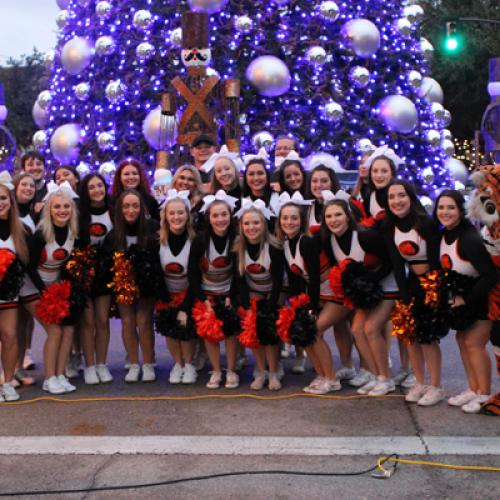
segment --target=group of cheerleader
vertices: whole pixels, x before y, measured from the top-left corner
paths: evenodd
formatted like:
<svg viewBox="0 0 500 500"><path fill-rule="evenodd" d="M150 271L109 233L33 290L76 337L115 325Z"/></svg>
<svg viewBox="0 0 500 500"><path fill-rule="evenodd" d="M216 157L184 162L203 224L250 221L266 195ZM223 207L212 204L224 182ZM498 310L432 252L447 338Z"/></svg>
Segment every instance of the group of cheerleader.
<svg viewBox="0 0 500 500"><path fill-rule="evenodd" d="M429 407L443 400L440 340L454 329L467 379L467 389L447 402L469 413L478 413L491 394L491 362L487 349L492 323L488 318L488 292L497 284L497 271L475 227L466 219L463 194L446 188L437 196L432 216L423 208L412 185L396 176L402 161L389 147L382 146L363 159L358 182L350 194L341 189L334 170L320 163L307 173L292 139L284 136L277 141L274 173L265 150L241 159L223 147L218 153L212 139L202 135L191 145L193 164L179 165L159 201L152 195L144 165L132 158L120 162L110 188L100 173L89 173L82 180L72 166L59 166L46 184L44 158L37 153L27 153L23 158L20 173L12 180L6 171L0 174L0 340L4 382L0 397L7 402L20 398L15 384L35 382L22 368L35 317L47 333L43 353L44 373L43 390L58 395L77 390L66 375L71 351L83 350L85 384L109 383L114 379L106 364L112 314L120 318L126 357L125 382L155 381L154 331L164 336L174 363L168 379L173 384L196 383L195 351L206 351L212 368L206 388L239 387L238 358L247 347L256 359L251 390L280 390L283 374L279 357L284 345L294 345L298 359L309 358L316 375L303 391L316 395L341 390L341 381L355 386L360 394L379 396L393 392L399 383L409 388L406 401ZM389 330L399 340L401 371L391 375ZM332 328L343 367L336 371L327 335ZM360 370L354 370L351 355L353 344L359 353ZM223 372L220 343L225 344L226 366Z"/></svg>

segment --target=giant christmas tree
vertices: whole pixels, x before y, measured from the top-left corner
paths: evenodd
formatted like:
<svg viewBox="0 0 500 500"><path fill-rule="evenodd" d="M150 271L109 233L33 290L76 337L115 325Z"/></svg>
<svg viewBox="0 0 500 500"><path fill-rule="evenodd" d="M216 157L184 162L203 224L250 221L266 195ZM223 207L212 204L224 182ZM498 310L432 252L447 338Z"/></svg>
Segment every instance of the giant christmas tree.
<svg viewBox="0 0 500 500"><path fill-rule="evenodd" d="M446 157L453 152L449 133L445 128L449 122L449 113L441 106L442 90L428 74L427 60L432 54L432 46L420 36L419 24L425 14L418 5L396 0L156 0L56 0L61 9L56 20L60 30L54 58L50 88L40 94L34 108L34 115L41 130L35 134L34 143L54 160L96 169L104 163L112 171L112 163L128 155L137 156L153 167L158 133L160 94L169 87L171 79L186 74L180 60L181 14L188 9L210 12L212 63L211 68L223 77L240 78L242 83L241 118L243 152L254 150L265 137L288 133L299 140L302 154L321 151L336 155L347 168L353 168L359 153L359 141L366 138L375 145L388 144L407 161L405 176L429 192L447 182Z"/></svg>

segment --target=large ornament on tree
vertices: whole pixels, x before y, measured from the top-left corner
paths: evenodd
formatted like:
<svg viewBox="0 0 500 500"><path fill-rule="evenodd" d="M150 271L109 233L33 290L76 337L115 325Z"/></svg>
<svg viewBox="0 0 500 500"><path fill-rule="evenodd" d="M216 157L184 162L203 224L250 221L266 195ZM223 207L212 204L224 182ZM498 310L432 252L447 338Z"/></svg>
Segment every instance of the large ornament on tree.
<svg viewBox="0 0 500 500"><path fill-rule="evenodd" d="M48 121L49 113L48 109L42 109L38 103L39 102L35 102L32 109L32 116L35 123L39 128L45 128L45 125L46 127Z"/></svg>
<svg viewBox="0 0 500 500"><path fill-rule="evenodd" d="M400 95L391 95L384 98L379 102L378 108L379 112L379 117L388 129L392 131L398 132L403 134L407 134L414 130L418 122L418 117L417 110L414 103L409 99Z"/></svg>
<svg viewBox="0 0 500 500"><path fill-rule="evenodd" d="M344 114L344 110L340 104L334 101L328 101L324 106L322 110L324 116L327 120L335 122L339 121L343 118Z"/></svg>
<svg viewBox="0 0 500 500"><path fill-rule="evenodd" d="M92 48L88 40L77 36L68 41L63 47L61 54L61 61L64 68L70 75L76 75L88 66L91 60L92 54Z"/></svg>
<svg viewBox="0 0 500 500"><path fill-rule="evenodd" d="M423 98L428 102L431 103L435 102L442 103L444 96L443 91L439 83L434 79L430 77L424 77L420 86L418 93L419 96Z"/></svg>
<svg viewBox="0 0 500 500"><path fill-rule="evenodd" d="M456 181L460 182L465 185L467 184L469 175L468 171L464 163L457 159L452 157L451 157L446 160L445 164L445 168L447 168L452 178Z"/></svg>
<svg viewBox="0 0 500 500"><path fill-rule="evenodd" d="M362 66L356 66L349 72L349 77L354 84L358 87L362 88L367 86L370 80L370 73L368 69Z"/></svg>
<svg viewBox="0 0 500 500"><path fill-rule="evenodd" d="M97 138L97 142L100 150L105 151L112 149L115 139L115 135L111 132L102 132L98 134Z"/></svg>
<svg viewBox="0 0 500 500"><path fill-rule="evenodd" d="M52 100L52 95L50 91L46 90L44 90L38 95L37 102L41 109L48 110L50 106L50 104Z"/></svg>
<svg viewBox="0 0 500 500"><path fill-rule="evenodd" d="M272 97L283 95L289 90L291 76L288 68L282 60L274 56L269 55L265 56L261 56L251 62L246 71L246 77L257 89L261 95Z"/></svg>
<svg viewBox="0 0 500 500"><path fill-rule="evenodd" d="M148 42L142 42L137 46L136 50L136 54L139 60L144 61L150 59L155 53L155 47L151 44Z"/></svg>
<svg viewBox="0 0 500 500"><path fill-rule="evenodd" d="M80 131L80 125L73 123L60 126L54 132L50 140L50 148L52 153L57 160L62 163L72 163L79 157L79 146L81 138Z"/></svg>
<svg viewBox="0 0 500 500"><path fill-rule="evenodd" d="M173 146L176 142L178 134L178 127L176 115L166 115L162 116L161 111L161 107L157 107L149 112L143 122L142 129L143 135L147 142L153 149L158 150ZM162 125L162 118L164 122Z"/></svg>
<svg viewBox="0 0 500 500"><path fill-rule="evenodd" d="M47 140L47 135L45 131L43 130L38 130L38 131L34 133L32 141L35 148L39 150L44 148L46 146Z"/></svg>
<svg viewBox="0 0 500 500"><path fill-rule="evenodd" d="M345 24L342 29L343 36L349 40L354 51L359 57L367 58L372 56L380 48L380 33L377 27L370 21L366 19L353 19Z"/></svg>
<svg viewBox="0 0 500 500"><path fill-rule="evenodd" d="M219 12L225 7L229 0L188 0L189 5L191 10L211 14Z"/></svg>
<svg viewBox="0 0 500 500"><path fill-rule="evenodd" d="M266 131L260 131L252 137L251 141L255 149L258 150L263 147L267 150L269 150L273 147L274 143L274 138L272 134Z"/></svg>

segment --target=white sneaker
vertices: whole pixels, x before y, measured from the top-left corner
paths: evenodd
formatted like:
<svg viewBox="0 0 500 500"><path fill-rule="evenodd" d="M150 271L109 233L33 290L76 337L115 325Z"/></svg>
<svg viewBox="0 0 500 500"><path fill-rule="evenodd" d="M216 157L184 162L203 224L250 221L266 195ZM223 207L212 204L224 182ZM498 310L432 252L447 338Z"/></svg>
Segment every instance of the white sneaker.
<svg viewBox="0 0 500 500"><path fill-rule="evenodd" d="M345 380L349 380L355 377L356 376L356 372L354 368L352 366L351 368L347 367L341 367L337 372L337 379L341 381Z"/></svg>
<svg viewBox="0 0 500 500"><path fill-rule="evenodd" d="M132 365L132 363L130 363L128 355L126 355L125 358L124 368L127 370L129 370Z"/></svg>
<svg viewBox="0 0 500 500"><path fill-rule="evenodd" d="M184 369L183 368L179 363L175 363L169 374L169 383L172 384L180 384L182 380L183 376Z"/></svg>
<svg viewBox="0 0 500 500"><path fill-rule="evenodd" d="M264 388L267 378L267 372L264 371L260 372L258 370L250 386L250 389L256 391L261 390Z"/></svg>
<svg viewBox="0 0 500 500"><path fill-rule="evenodd" d="M362 387L373 379L374 379L374 375L370 373L370 372L362 368L361 368L359 372L352 378L348 381L348 384L354 387Z"/></svg>
<svg viewBox="0 0 500 500"><path fill-rule="evenodd" d="M62 375L57 376L58 381L60 385L64 388L65 392L72 392L76 391L76 386L72 385L66 377L67 376L60 374Z"/></svg>
<svg viewBox="0 0 500 500"><path fill-rule="evenodd" d="M462 411L469 414L474 414L479 413L482 404L490 399L491 395L477 395L474 399L465 404L461 407Z"/></svg>
<svg viewBox="0 0 500 500"><path fill-rule="evenodd" d="M393 380L396 386L398 386L408 377L409 373L409 371L403 368L399 368L401 369L393 376Z"/></svg>
<svg viewBox="0 0 500 500"><path fill-rule="evenodd" d="M182 384L193 384L196 382L197 378L197 373L196 369L193 364L186 363L183 371L182 378L181 380Z"/></svg>
<svg viewBox="0 0 500 500"><path fill-rule="evenodd" d="M0 403L3 402L5 402L5 400L2 395L1 393L0 396Z"/></svg>
<svg viewBox="0 0 500 500"><path fill-rule="evenodd" d="M126 383L134 383L139 381L140 369L140 368L139 364L130 364L130 366L126 375L124 379Z"/></svg>
<svg viewBox="0 0 500 500"><path fill-rule="evenodd" d="M429 386L425 393L417 403L420 406L431 406L435 405L444 399L445 397L444 391L441 387Z"/></svg>
<svg viewBox="0 0 500 500"><path fill-rule="evenodd" d="M209 380L205 386L209 389L218 389L220 386L222 378L222 374L221 372L217 372L213 371L215 372L211 372L211 376Z"/></svg>
<svg viewBox="0 0 500 500"><path fill-rule="evenodd" d="M477 397L477 393L476 393L469 388L457 395L449 398L448 400L448 404L452 406L463 406Z"/></svg>
<svg viewBox="0 0 500 500"><path fill-rule="evenodd" d="M419 402L419 400L423 397L427 390L428 386L421 384L415 384L409 391L405 396L405 400L406 402L415 403Z"/></svg>
<svg viewBox="0 0 500 500"><path fill-rule="evenodd" d="M361 387L357 389L357 393L363 395L367 395L377 384L377 379L373 376L368 382Z"/></svg>
<svg viewBox="0 0 500 500"><path fill-rule="evenodd" d="M288 358L290 355L291 348L290 345L285 343L286 344L283 344L280 354L281 358Z"/></svg>
<svg viewBox="0 0 500 500"><path fill-rule="evenodd" d="M318 376L314 379L313 379L309 385L303 388L303 392L310 393L311 390L316 388L317 386L321 385L324 379L320 376Z"/></svg>
<svg viewBox="0 0 500 500"><path fill-rule="evenodd" d="M409 389L413 387L416 383L416 378L414 374L412 373L410 373L401 383L400 385L402 388Z"/></svg>
<svg viewBox="0 0 500 500"><path fill-rule="evenodd" d="M110 372L108 368L105 364L97 364L96 367L97 374L101 383L109 383L113 381L113 377Z"/></svg>
<svg viewBox="0 0 500 500"><path fill-rule="evenodd" d="M69 379L74 379L79 377L79 371L76 369L71 360L66 364L65 371L65 376Z"/></svg>
<svg viewBox="0 0 500 500"><path fill-rule="evenodd" d="M238 374L233 371L229 370L227 370L225 388L228 389L234 389L238 387L239 385L239 378Z"/></svg>
<svg viewBox="0 0 500 500"><path fill-rule="evenodd" d="M314 387L310 388L309 393L319 395L327 394L331 392L340 391L342 388L340 381L336 379L332 380L328 379L323 379L322 383L321 383Z"/></svg>
<svg viewBox="0 0 500 500"><path fill-rule="evenodd" d="M269 377L268 386L269 390L274 391L280 390L282 387L281 380L278 373L269 372Z"/></svg>
<svg viewBox="0 0 500 500"><path fill-rule="evenodd" d="M388 378L389 379L378 380L377 384L371 389L368 395L373 396L382 396L395 391L396 387L392 379Z"/></svg>
<svg viewBox="0 0 500 500"><path fill-rule="evenodd" d="M100 383L100 382L95 365L87 367L84 370L84 380L85 384L92 385L96 385Z"/></svg>
<svg viewBox="0 0 500 500"><path fill-rule="evenodd" d="M11 383L4 383L2 389L3 397L5 401L10 402L19 400L20 396L19 395Z"/></svg>
<svg viewBox="0 0 500 500"><path fill-rule="evenodd" d="M156 380L155 366L154 364L144 363L142 367L142 382L152 382Z"/></svg>
<svg viewBox="0 0 500 500"><path fill-rule="evenodd" d="M42 390L43 390L50 393L51 394L63 394L66 392L65 388L61 385L58 379L58 377L54 376L51 377L47 379L45 379L42 386Z"/></svg>
<svg viewBox="0 0 500 500"><path fill-rule="evenodd" d="M296 358L294 362L294 364L292 368L292 372L296 374L301 374L305 373L306 358L304 357L302 358Z"/></svg>

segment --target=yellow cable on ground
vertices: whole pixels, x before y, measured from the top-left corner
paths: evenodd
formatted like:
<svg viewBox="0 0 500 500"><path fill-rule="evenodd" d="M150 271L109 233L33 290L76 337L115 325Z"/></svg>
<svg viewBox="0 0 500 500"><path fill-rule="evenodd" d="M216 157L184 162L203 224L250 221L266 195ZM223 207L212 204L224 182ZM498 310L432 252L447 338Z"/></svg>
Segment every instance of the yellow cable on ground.
<svg viewBox="0 0 500 500"><path fill-rule="evenodd" d="M382 396L354 395L349 396L327 395L318 395L302 393L296 393L292 394L277 396L262 396L251 394L233 394L229 395L215 394L192 396L121 396L99 397L80 398L76 399L59 398L50 396L44 396L28 400L15 401L0 406L3 408L11 406L19 406L28 405L39 402L48 401L59 403L78 403L95 402L114 401L131 402L148 401L152 402L157 401L194 401L216 399L249 399L261 401L279 401L298 398L314 398L340 400L346 401L367 398L375 399L384 398L386 399L391 398L399 399L404 397L404 395L390 394Z"/></svg>
<svg viewBox="0 0 500 500"><path fill-rule="evenodd" d="M500 467L482 466L467 466L449 464L443 463L418 460L405 459L393 457L381 456L377 461L377 466L380 471L385 475L388 471L382 466L382 462L386 463L391 462L407 464L412 465L420 465L440 468L444 468L453 470L472 471L477 471L500 472Z"/></svg>

